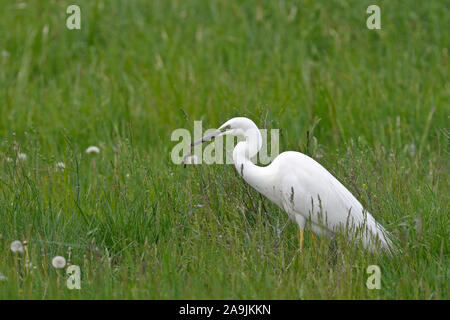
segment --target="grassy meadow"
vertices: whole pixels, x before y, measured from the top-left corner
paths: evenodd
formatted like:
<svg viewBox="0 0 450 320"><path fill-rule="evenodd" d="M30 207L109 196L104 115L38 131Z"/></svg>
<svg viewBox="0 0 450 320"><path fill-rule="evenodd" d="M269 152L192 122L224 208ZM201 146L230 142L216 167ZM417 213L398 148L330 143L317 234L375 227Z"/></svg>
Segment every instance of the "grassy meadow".
<svg viewBox="0 0 450 320"><path fill-rule="evenodd" d="M0 5L0 275L0 299L448 299L450 270L449 175L449 141L450 91L449 74L450 6L444 1L335 1L251 1L37 0L1 0ZM179 127L193 131L194 120L203 120L203 129L214 128L236 115L250 117L260 128L280 129L280 151L295 150L309 154L332 172L395 237L402 252L394 257L370 254L338 240L335 249L330 251L330 240L319 237L315 248L310 233L305 233L304 249L299 253L298 230L287 214L245 184L230 165L210 165L184 166L172 164L170 154L177 141L171 141L171 132ZM59 255L70 258L70 263L81 267L81 290L68 290L65 270L52 268L52 257ZM81 30L66 29L66 7L72 3L81 6ZM381 7L381 30L368 30L366 8L375 3ZM366 286L368 265L381 267L381 290L369 290ZM27 241L24 254L11 252L10 245L13 240ZM89 155L84 152L91 145L100 147L99 155Z"/></svg>

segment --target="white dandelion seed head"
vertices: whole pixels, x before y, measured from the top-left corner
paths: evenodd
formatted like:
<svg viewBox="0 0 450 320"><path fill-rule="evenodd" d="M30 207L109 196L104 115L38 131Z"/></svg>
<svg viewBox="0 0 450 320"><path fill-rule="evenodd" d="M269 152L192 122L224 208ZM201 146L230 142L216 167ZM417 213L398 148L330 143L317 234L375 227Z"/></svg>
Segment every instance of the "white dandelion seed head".
<svg viewBox="0 0 450 320"><path fill-rule="evenodd" d="M86 154L98 154L100 153L100 149L98 147L94 146L91 146L86 149Z"/></svg>
<svg viewBox="0 0 450 320"><path fill-rule="evenodd" d="M56 165L57 168L60 169L65 169L65 165L64 162L57 162Z"/></svg>
<svg viewBox="0 0 450 320"><path fill-rule="evenodd" d="M17 253L23 253L24 251L24 249L21 241L17 240L16 240L12 242L10 247L12 252Z"/></svg>
<svg viewBox="0 0 450 320"><path fill-rule="evenodd" d="M18 157L19 160L24 161L27 159L27 155L24 153L19 153L17 157Z"/></svg>
<svg viewBox="0 0 450 320"><path fill-rule="evenodd" d="M9 279L2 273L0 273L0 281L6 281Z"/></svg>
<svg viewBox="0 0 450 320"><path fill-rule="evenodd" d="M55 256L52 260L52 264L54 268L59 269L61 269L65 267L66 263L66 261L64 257L60 256Z"/></svg>

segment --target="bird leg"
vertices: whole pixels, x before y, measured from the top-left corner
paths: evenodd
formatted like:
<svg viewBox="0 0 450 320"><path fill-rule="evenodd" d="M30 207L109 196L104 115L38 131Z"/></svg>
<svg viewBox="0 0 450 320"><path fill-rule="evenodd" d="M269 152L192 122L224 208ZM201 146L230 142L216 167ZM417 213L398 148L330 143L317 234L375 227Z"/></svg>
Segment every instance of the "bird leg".
<svg viewBox="0 0 450 320"><path fill-rule="evenodd" d="M299 251L302 251L304 237L304 233L303 229L299 229Z"/></svg>
<svg viewBox="0 0 450 320"><path fill-rule="evenodd" d="M315 234L311 232L313 242L314 248L318 249L317 248L317 243Z"/></svg>

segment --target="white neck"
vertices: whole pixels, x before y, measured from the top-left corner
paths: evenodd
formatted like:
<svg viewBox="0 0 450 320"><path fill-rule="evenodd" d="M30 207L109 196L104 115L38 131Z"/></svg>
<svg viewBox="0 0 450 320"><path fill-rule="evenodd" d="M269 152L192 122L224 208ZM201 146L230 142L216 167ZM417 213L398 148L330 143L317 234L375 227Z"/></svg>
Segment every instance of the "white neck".
<svg viewBox="0 0 450 320"><path fill-rule="evenodd" d="M237 144L233 151L233 159L236 169L243 179L253 187L260 192L264 194L264 190L260 190L260 186L264 184L262 183L265 179L266 174L266 170L262 167L257 166L251 162L251 158L255 156L262 147L262 137L260 132L255 125L255 129L247 130L244 135L245 137L245 141L242 141Z"/></svg>

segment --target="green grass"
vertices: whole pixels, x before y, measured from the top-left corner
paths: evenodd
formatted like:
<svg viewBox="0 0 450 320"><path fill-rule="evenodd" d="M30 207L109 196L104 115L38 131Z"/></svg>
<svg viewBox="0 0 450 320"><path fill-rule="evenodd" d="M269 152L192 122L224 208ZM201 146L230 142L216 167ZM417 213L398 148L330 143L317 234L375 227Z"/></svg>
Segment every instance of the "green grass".
<svg viewBox="0 0 450 320"><path fill-rule="evenodd" d="M375 1L381 8L382 30L367 30L365 9L374 1L142 1L76 1L81 7L82 30L70 31L65 28L66 7L74 1L22 1L26 8L19 8L16 0L0 1L0 270L9 280L0 282L0 299L76 299L195 298L212 299L449 299L449 136L450 94L448 55L450 7L443 1ZM295 150L308 153L332 172L397 239L403 253L394 257L374 256L338 241L335 257L329 254L329 240L320 238L316 249L307 233L303 252L298 252L297 228L285 213L243 183L230 165L178 166L170 162L171 132L178 127L193 130L193 120L203 120L204 128L214 128L233 116L250 116L260 128L281 128L280 151ZM82 290L68 290L65 286L65 274L50 267L54 255L68 256L68 246L72 247L71 263L81 266ZM381 267L381 290L366 289L366 268L374 263ZM27 255L16 256L8 249L12 240L28 240ZM101 152L94 161L83 151L90 145L99 145ZM306 149L306 133L319 119L311 148ZM15 159L20 151L28 154L27 161L6 162L7 157ZM31 273L24 265L28 258L36 268ZM63 160L67 169L56 171L55 164Z"/></svg>

